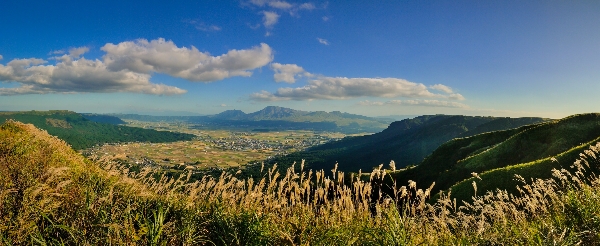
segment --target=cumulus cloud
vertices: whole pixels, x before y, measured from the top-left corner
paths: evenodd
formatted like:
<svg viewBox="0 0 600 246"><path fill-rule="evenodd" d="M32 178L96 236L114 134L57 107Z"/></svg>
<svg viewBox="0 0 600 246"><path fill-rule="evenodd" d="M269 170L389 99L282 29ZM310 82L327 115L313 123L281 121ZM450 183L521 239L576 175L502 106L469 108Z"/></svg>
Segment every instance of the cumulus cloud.
<svg viewBox="0 0 600 246"><path fill-rule="evenodd" d="M416 99L412 100L393 100L384 102L376 101L369 101L367 100L359 102L358 104L364 106L379 106L392 105L415 106L437 107L458 108L468 108L468 106L464 104L455 102L435 100L429 100Z"/></svg>
<svg viewBox="0 0 600 246"><path fill-rule="evenodd" d="M440 91L447 93L453 93L453 91L450 87L440 84L436 84L429 87L429 88Z"/></svg>
<svg viewBox="0 0 600 246"><path fill-rule="evenodd" d="M285 98L276 96L269 92L264 90L262 90L262 91L254 93L250 95L250 100L255 101L268 102L277 101L290 100L289 98Z"/></svg>
<svg viewBox="0 0 600 246"><path fill-rule="evenodd" d="M453 89L445 85L441 84L434 84L436 85L429 86L429 88L446 93L446 98L453 100L465 100L464 96L460 95L462 94L454 93Z"/></svg>
<svg viewBox="0 0 600 246"><path fill-rule="evenodd" d="M453 93L447 96L448 99L457 100L465 100L464 96L460 95L462 94L455 93Z"/></svg>
<svg viewBox="0 0 600 246"><path fill-rule="evenodd" d="M408 81L403 79L391 78L356 78L334 77L318 77L318 78L308 81L308 85L302 87L292 88L280 88L274 93L256 93L251 95L251 99L260 101L277 100L306 100L319 99L336 100L363 97L396 97L425 98L444 97L444 95L431 93L425 85Z"/></svg>
<svg viewBox="0 0 600 246"><path fill-rule="evenodd" d="M266 43L244 50L231 50L221 56L212 56L195 48L177 47L173 42L160 39L150 41L143 39L115 44L110 43L100 48L106 53L101 60L93 60L85 59L82 55L89 51L89 47L81 47L51 52L53 54L62 54L62 56L49 58L56 64L48 64L47 60L34 58L24 59L15 59L4 65L0 64L0 82L18 84L18 87L0 88L0 95L89 92L94 93L125 92L166 95L186 94L186 90L171 86L149 82L153 73L161 73L194 81L210 82L236 76L248 76L252 75L252 70L269 64L273 60L272 50Z"/></svg>
<svg viewBox="0 0 600 246"><path fill-rule="evenodd" d="M295 64L288 64L272 63L271 66L275 73L274 75L274 79L276 82L295 83L297 78L304 76L310 78L311 74L307 72L301 67Z"/></svg>
<svg viewBox="0 0 600 246"><path fill-rule="evenodd" d="M277 24L282 13L287 13L291 16L299 17L298 13L301 11L310 11L318 8L314 4L309 2L301 3L296 3L290 2L283 0L251 0L242 3L244 4L242 5L258 7L263 11L257 12L263 16L262 25L267 29L266 36L270 36L272 32L268 29L271 29ZM252 25L249 26L253 27Z"/></svg>
<svg viewBox="0 0 600 246"><path fill-rule="evenodd" d="M263 25L267 28L271 28L277 23L280 16L276 13L271 11L264 11L262 12L263 16Z"/></svg>
<svg viewBox="0 0 600 246"><path fill-rule="evenodd" d="M0 54L0 60L4 59L3 58L2 54L1 56Z"/></svg>
<svg viewBox="0 0 600 246"><path fill-rule="evenodd" d="M295 64L288 64L272 63L271 68L275 71L274 80L278 82L295 83L297 78L306 77L310 78L305 86L297 87L286 87L277 89L275 92L261 91L250 95L250 100L256 101L305 100L342 100L354 98L365 97L394 98L399 97L419 99L433 99L466 100L463 96L454 92L450 87L440 84L433 85L428 87L423 84L396 78L362 78L330 77L312 74L306 71L301 67ZM443 106L442 101L431 100L427 101L419 101L420 104L425 104ZM444 93L434 93L428 89L438 90ZM404 101L403 103L409 103L417 101ZM447 104L453 106L457 106L461 104Z"/></svg>
<svg viewBox="0 0 600 246"><path fill-rule="evenodd" d="M79 47L77 48L70 48L69 51L69 56L74 57L72 58L77 58L86 53L89 52L89 48L87 47Z"/></svg>
<svg viewBox="0 0 600 246"><path fill-rule="evenodd" d="M107 44L100 49L107 53L103 57L104 62L110 71L129 71L148 74L153 72L164 73L172 76L186 79L192 81L210 82L236 76L248 76L252 75L251 70L264 66L271 62L273 58L272 50L268 45L263 43L259 46L244 50L230 50L225 54L218 56L211 56L210 54L201 52L193 46L191 48L183 47L178 47L171 41L165 41L165 39L160 38L155 40L150 41L143 39L132 41L122 42L116 45L111 43Z"/></svg>
<svg viewBox="0 0 600 246"><path fill-rule="evenodd" d="M82 58L75 60L68 60L68 62L59 62L55 65L42 65L48 62L41 59L29 58L31 59L16 59L11 61L6 65L0 65L0 81L5 82L16 82L20 84L20 87L12 88L0 88L0 95L36 94L55 93L92 92L128 92L163 95L169 95L182 94L186 92L185 90L175 87L162 84L154 84L149 81L151 75L127 71L112 71L107 68L106 64L99 60L89 60ZM72 55L80 55L82 50L76 51Z"/></svg>
<svg viewBox="0 0 600 246"><path fill-rule="evenodd" d="M317 37L318 42L325 45L329 45L329 43L326 39L318 38Z"/></svg>

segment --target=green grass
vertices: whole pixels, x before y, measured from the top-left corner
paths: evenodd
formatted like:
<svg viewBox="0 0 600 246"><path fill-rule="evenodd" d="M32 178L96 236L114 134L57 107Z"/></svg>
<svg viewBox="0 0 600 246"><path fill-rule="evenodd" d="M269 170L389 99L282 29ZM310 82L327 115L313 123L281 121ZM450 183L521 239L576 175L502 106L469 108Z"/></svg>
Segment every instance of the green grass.
<svg viewBox="0 0 600 246"><path fill-rule="evenodd" d="M588 142L580 145L554 156L520 164L512 165L506 167L489 170L479 174L480 179L473 177L459 182L451 187L453 197L462 200L470 200L471 196L475 195L472 183L476 183L478 194L483 194L489 191L493 191L497 189L506 190L512 193L518 193L515 187L523 182L516 179L514 175L519 175L527 181L538 178L548 178L552 177L551 169L564 169L572 171L572 163L580 157L580 153L600 141L600 137Z"/></svg>
<svg viewBox="0 0 600 246"><path fill-rule="evenodd" d="M45 130L50 134L56 136L70 144L73 148L78 150L87 148L104 143L129 142L134 142L138 141L145 142L170 142L186 140L191 140L194 136L190 134L179 133L146 129L93 122L74 112L62 110L54 110L50 111L4 112L0 113L0 123L10 119L26 123L32 124L41 129Z"/></svg>
<svg viewBox="0 0 600 246"><path fill-rule="evenodd" d="M559 155L575 148L575 152L583 149L582 143L591 144L600 136L600 114L580 114L558 120L531 125L509 130L484 133L469 137L453 139L443 144L414 168L393 174L393 179L400 183L405 183L412 180L420 184L427 185L435 182L434 192L448 189L459 182L472 177L472 173L484 173L497 169L505 170L495 172L495 177L490 177L490 187L496 187L496 179L499 183L512 179L512 175L522 164L530 163L524 166L534 165L524 169L519 173L524 177L549 177L551 168L559 166L547 162L552 157L559 159ZM573 157L560 163L566 163L573 162L577 157L576 153ZM503 188L514 187L514 182L509 185L499 186ZM461 194L461 198L471 198ZM540 163L541 167L533 167ZM464 183L459 187L467 187ZM472 180L468 180L470 186Z"/></svg>

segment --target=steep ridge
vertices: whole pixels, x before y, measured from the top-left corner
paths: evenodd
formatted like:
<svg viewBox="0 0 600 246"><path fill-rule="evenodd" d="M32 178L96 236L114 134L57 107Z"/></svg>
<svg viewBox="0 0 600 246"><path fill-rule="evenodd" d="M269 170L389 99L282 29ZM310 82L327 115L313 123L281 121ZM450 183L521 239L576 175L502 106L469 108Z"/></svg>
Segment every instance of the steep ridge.
<svg viewBox="0 0 600 246"><path fill-rule="evenodd" d="M472 129L477 130L480 125L489 124L485 129L492 129L517 126L545 121L541 118L506 118L471 116L441 115L427 115L395 122L382 132L366 136L346 138L342 140L318 146L306 151L292 154L274 160L285 165L304 158L312 169L329 169L337 162L340 170L356 172L360 169L368 173L374 166L394 160L398 168L419 163L434 150L447 141L467 133ZM493 123L497 121L509 122L509 124L503 124Z"/></svg>
<svg viewBox="0 0 600 246"><path fill-rule="evenodd" d="M100 114L86 113L81 113L82 116L87 119L94 122L101 123L113 124L115 125L126 124L126 122L119 118L118 117Z"/></svg>
<svg viewBox="0 0 600 246"><path fill-rule="evenodd" d="M600 114L580 114L558 120L531 125L509 130L490 132L476 135L471 137L454 139L444 144L437 149L419 165L413 168L394 173L393 178L401 184L412 180L423 186L429 186L432 182L436 183L434 191L445 190L459 182L470 178L472 172L481 173L489 179L485 184L488 189L514 187L514 175L498 177L494 174L504 173L508 170L514 170L515 166L529 167L520 169L523 177L533 177L537 175L546 177L550 175L550 167L557 167L550 160L560 158L565 165L570 165L584 148L594 143L600 135ZM479 195L487 190L483 188L478 190ZM530 170L536 169L535 173L526 173ZM464 189L465 184L461 184L459 189ZM458 193L457 189L453 188L453 193ZM503 180L498 182L490 181L498 179ZM548 167L536 170L543 166Z"/></svg>

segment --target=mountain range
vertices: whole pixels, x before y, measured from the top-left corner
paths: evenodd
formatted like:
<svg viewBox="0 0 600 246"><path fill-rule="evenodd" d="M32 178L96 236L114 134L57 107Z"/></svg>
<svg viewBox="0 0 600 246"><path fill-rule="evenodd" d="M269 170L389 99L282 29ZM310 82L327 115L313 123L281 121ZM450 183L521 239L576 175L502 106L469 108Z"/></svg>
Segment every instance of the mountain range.
<svg viewBox="0 0 600 246"><path fill-rule="evenodd" d="M154 116L123 114L109 114L118 118L125 119L147 121L181 121L193 124L199 124L209 127L247 128L261 128L275 130L295 130L302 129L307 130L330 131L336 131L348 133L373 132L378 132L386 128L393 120L388 118L376 118L346 113L335 111L331 112L319 111L310 112L275 106L268 106L263 109L252 113L246 113L240 110L227 110L218 114L205 116Z"/></svg>
<svg viewBox="0 0 600 246"><path fill-rule="evenodd" d="M378 133L363 136L351 137L317 146L302 152L293 153L287 156L274 159L273 161L285 165L305 159L311 169L330 169L335 163L339 163L339 170L348 172L369 171L380 164L386 164L394 159L397 169L410 165L417 165L441 145L452 139L472 136L485 132L509 129L545 121L549 119L531 117L517 118L450 115L424 115L391 123L388 128Z"/></svg>

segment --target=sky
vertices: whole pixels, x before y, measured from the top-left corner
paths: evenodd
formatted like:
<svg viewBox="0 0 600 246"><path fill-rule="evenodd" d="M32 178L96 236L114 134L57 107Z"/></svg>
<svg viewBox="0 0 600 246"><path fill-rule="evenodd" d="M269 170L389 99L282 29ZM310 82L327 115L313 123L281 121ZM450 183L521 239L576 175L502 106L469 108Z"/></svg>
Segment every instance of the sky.
<svg viewBox="0 0 600 246"><path fill-rule="evenodd" d="M299 1L285 0L126 1L9 1L1 3L0 28L0 111L41 110L64 109L79 112L106 113L135 113L157 115L205 115L235 109L250 113L268 106L279 106L308 111L339 111L370 116L444 114L523 117L528 116L559 118L578 113L599 112L600 101L600 1Z"/></svg>

